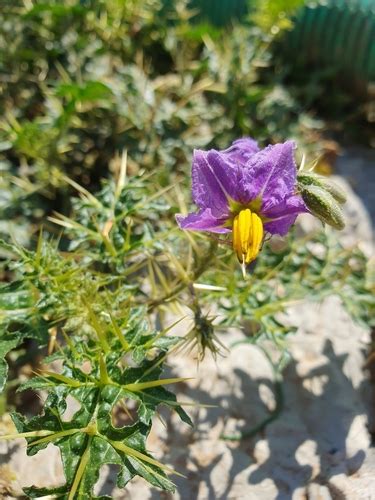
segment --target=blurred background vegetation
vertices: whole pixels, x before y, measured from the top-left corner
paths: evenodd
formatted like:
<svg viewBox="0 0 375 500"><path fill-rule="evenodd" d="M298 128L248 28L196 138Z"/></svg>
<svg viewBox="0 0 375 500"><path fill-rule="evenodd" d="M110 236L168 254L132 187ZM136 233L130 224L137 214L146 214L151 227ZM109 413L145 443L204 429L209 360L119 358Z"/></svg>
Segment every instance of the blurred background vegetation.
<svg viewBox="0 0 375 500"><path fill-rule="evenodd" d="M26 243L52 209L69 214L70 208L66 176L93 190L101 179L117 169L120 155L126 148L131 174L143 169L155 172L159 184L165 186L175 178L187 178L193 148L224 147L237 136L250 135L265 143L292 138L314 155L325 154L327 145L322 139L336 133L368 143L370 138L371 103L369 89L374 70L374 53L369 42L374 31L371 1L341 2L333 0L324 7L316 3L304 7L304 0L251 1L171 0L48 0L2 0L0 14L0 163L2 174L0 189L1 236L8 239L12 220L12 233ZM342 58L343 28L352 25L351 50L363 58Z"/></svg>

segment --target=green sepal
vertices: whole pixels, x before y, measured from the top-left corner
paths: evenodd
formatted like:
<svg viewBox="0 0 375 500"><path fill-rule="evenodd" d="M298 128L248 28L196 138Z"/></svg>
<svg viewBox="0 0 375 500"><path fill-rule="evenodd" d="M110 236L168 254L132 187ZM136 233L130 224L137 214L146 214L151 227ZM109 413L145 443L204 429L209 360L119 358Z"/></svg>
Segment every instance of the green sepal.
<svg viewBox="0 0 375 500"><path fill-rule="evenodd" d="M339 230L343 229L345 226L345 219L341 208L332 195L322 188L314 185L309 185L307 186L300 187L301 195L306 205L312 214L319 218L323 222Z"/></svg>
<svg viewBox="0 0 375 500"><path fill-rule="evenodd" d="M297 174L297 183L300 189L303 190L305 186L316 186L321 188L328 192L338 203L342 204L347 201L347 196L344 190L334 182L330 179L321 175L311 172L303 172L303 171Z"/></svg>

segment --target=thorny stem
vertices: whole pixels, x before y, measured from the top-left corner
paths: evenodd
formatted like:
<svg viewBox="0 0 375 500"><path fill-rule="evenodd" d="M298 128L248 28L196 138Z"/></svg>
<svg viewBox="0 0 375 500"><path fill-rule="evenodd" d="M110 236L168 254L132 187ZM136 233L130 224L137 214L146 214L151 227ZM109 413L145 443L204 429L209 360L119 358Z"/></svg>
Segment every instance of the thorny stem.
<svg viewBox="0 0 375 500"><path fill-rule="evenodd" d="M182 291L193 284L206 270L211 261L211 260L215 253L218 245L218 241L211 241L210 245L207 252L200 261L200 262L196 269L192 275L190 281L182 281L175 286L175 288L160 298L153 301L149 304L148 308L148 312L150 312L160 305L172 299L178 295Z"/></svg>

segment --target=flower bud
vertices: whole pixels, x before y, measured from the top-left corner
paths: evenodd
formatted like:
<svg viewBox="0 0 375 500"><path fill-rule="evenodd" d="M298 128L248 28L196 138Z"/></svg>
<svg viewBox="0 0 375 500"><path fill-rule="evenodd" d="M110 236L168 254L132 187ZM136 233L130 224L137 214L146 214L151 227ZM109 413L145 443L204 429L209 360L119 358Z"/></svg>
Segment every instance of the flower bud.
<svg viewBox="0 0 375 500"><path fill-rule="evenodd" d="M346 202L346 194L342 188L328 178L312 172L305 172L301 171L303 172L298 173L297 180L299 186L302 191L303 186L317 186L323 189L329 193L338 203L342 204Z"/></svg>
<svg viewBox="0 0 375 500"><path fill-rule="evenodd" d="M311 184L307 185L299 184L300 193L306 205L312 214L319 218L323 222L339 230L345 228L345 222L342 210L339 204L333 196L325 189L319 186Z"/></svg>

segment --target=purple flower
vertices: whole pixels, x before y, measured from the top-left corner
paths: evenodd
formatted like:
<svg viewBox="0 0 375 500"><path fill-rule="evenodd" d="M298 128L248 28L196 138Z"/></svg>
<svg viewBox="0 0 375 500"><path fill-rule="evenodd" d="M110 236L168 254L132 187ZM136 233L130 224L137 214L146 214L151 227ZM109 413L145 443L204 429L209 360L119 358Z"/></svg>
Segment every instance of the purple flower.
<svg viewBox="0 0 375 500"><path fill-rule="evenodd" d="M219 233L233 232L233 247L243 267L257 257L265 233L285 235L299 213L308 211L302 199L296 192L296 166L293 154L295 146L292 141L268 146L261 151L256 142L250 138L237 139L228 149L222 151L212 150L206 151L194 150L192 170L192 188L193 200L200 210L196 213L191 213L186 216L177 215L176 219L181 229Z"/></svg>

